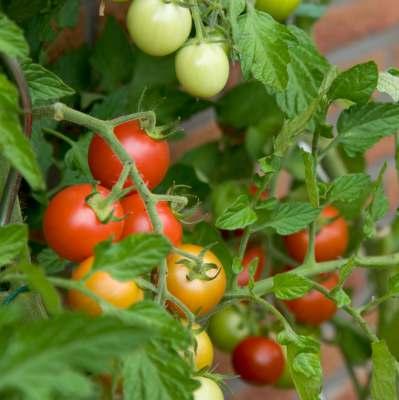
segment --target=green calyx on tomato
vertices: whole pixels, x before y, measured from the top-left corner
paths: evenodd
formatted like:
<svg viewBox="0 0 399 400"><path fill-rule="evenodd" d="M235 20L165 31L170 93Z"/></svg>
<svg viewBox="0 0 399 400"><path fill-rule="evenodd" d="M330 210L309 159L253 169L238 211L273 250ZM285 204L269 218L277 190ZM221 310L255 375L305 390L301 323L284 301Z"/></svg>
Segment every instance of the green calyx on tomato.
<svg viewBox="0 0 399 400"><path fill-rule="evenodd" d="M134 0L131 4L127 16L127 25L130 35L137 46L144 52L153 56L165 56L174 52L180 48L188 38L192 27L192 20L189 8L179 6L173 2L166 2L162 0Z"/></svg>
<svg viewBox="0 0 399 400"><path fill-rule="evenodd" d="M301 0L256 0L256 8L262 11L269 13L274 18L279 21L283 21L289 17L295 10L301 2Z"/></svg>
<svg viewBox="0 0 399 400"><path fill-rule="evenodd" d="M181 48L176 56L175 62L176 74L178 79L184 90L195 97L208 98L215 96L223 90L229 78L229 60L222 46L218 43L201 42L199 43L194 41Z"/></svg>
<svg viewBox="0 0 399 400"><path fill-rule="evenodd" d="M216 347L225 352L232 352L239 342L244 339L252 333L250 326L247 321L244 313L234 306L228 306L219 311L211 317L209 322L208 331L212 341Z"/></svg>

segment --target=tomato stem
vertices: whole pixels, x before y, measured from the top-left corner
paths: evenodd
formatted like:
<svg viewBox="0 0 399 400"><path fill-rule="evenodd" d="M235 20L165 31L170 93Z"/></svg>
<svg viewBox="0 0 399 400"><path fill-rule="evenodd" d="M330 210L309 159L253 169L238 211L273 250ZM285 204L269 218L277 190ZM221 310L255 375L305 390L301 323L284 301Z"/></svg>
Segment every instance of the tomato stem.
<svg viewBox="0 0 399 400"><path fill-rule="evenodd" d="M203 25L201 16L200 11L197 0L191 0L192 8L191 6L191 11L195 27L196 33L196 37L201 43L204 39L205 35L205 31Z"/></svg>

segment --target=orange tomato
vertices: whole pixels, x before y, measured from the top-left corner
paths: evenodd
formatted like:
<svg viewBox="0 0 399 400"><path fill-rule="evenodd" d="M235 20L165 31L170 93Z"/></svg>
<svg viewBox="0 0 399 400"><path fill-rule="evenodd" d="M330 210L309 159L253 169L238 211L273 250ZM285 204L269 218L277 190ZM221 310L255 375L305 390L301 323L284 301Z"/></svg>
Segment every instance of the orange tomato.
<svg viewBox="0 0 399 400"><path fill-rule="evenodd" d="M138 287L134 281L121 282L116 280L108 273L101 271L96 271L90 278L85 281L85 286L95 294L119 309L125 309L138 302L143 299L143 291ZM73 310L83 311L91 315L98 315L102 312L99 304L93 299L77 290L70 290L67 295L68 303ZM94 257L90 257L80 264L73 272L71 278L77 281L82 280L88 274L92 267L94 261Z"/></svg>

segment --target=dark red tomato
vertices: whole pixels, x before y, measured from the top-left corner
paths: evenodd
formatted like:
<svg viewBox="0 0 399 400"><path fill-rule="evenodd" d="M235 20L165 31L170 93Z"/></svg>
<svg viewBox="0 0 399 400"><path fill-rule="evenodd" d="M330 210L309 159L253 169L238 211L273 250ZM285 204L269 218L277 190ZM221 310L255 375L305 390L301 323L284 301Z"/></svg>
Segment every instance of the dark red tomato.
<svg viewBox="0 0 399 400"><path fill-rule="evenodd" d="M135 119L124 123L116 127L114 131L117 138L130 156L135 162L138 169L149 188L153 188L159 184L166 174L170 163L170 155L168 142L160 140L155 140L148 136L145 131L141 129L139 122ZM110 188L117 182L122 170L122 164L109 146L100 136L96 135L92 140L89 149L88 160L90 168L94 178L100 181L105 187ZM129 179L124 187L133 185L132 181Z"/></svg>
<svg viewBox="0 0 399 400"><path fill-rule="evenodd" d="M318 326L333 317L337 309L336 304L318 291L312 290L303 297L285 302L286 306L294 315L296 320L300 323L314 326ZM338 274L334 273L327 276L321 283L324 287L330 290L337 286L339 279Z"/></svg>
<svg viewBox="0 0 399 400"><path fill-rule="evenodd" d="M264 249L260 246L252 246L246 250L244 257L243 262L244 269L241 271L237 277L237 282L240 287L248 285L250 276L249 273L249 265L253 259L258 258L258 265L256 270L254 276L255 281L259 280L265 267L266 261Z"/></svg>
<svg viewBox="0 0 399 400"><path fill-rule="evenodd" d="M153 231L152 224L145 208L145 204L138 194L133 194L121 200L121 203L126 215L122 239L131 234L142 232L149 232ZM157 211L163 225L163 231L166 237L175 245L181 244L183 231L181 223L178 220L174 215L167 202L159 202L157 205Z"/></svg>
<svg viewBox="0 0 399 400"><path fill-rule="evenodd" d="M321 214L321 218L330 219L336 218L333 221L322 226L316 236L315 245L315 257L318 262L333 260L338 258L344 254L347 248L348 242L348 226L346 221L342 217L338 217L340 212L334 207L326 206ZM303 262L307 253L309 238L308 230L304 230L288 236L284 238L285 245L290 256L299 262Z"/></svg>
<svg viewBox="0 0 399 400"><path fill-rule="evenodd" d="M281 346L273 340L260 336L250 336L242 341L234 350L232 360L235 372L240 375L242 379L251 383L259 385L275 384L283 374L285 362L283 352Z"/></svg>
<svg viewBox="0 0 399 400"><path fill-rule="evenodd" d="M67 188L56 194L50 202L44 214L44 235L49 246L62 257L75 262L80 262L93 255L95 246L102 241L112 238L115 241L119 240L122 234L124 224L123 220L109 222L104 224L99 221L95 213L90 206L86 204L86 199L93 191L92 185L88 184L79 184ZM114 216L121 219L124 215L123 208L119 202L115 202L113 206ZM104 197L110 194L106 188L98 185L96 190Z"/></svg>

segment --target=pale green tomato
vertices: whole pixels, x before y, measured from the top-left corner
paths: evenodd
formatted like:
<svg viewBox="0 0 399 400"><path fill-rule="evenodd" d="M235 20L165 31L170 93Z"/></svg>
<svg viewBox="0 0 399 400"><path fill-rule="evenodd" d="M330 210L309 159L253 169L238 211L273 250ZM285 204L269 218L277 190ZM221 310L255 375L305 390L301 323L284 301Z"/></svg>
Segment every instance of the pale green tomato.
<svg viewBox="0 0 399 400"><path fill-rule="evenodd" d="M224 396L221 390L217 384L212 380L208 378L203 377L199 377L197 381L200 381L201 385L194 393L194 400L224 400Z"/></svg>
<svg viewBox="0 0 399 400"><path fill-rule="evenodd" d="M155 56L164 56L173 53L183 45L188 38L191 30L192 24L191 14L188 8L182 7L172 3L166 3L162 0L133 0L127 15L127 26L131 36L136 45L146 53Z"/></svg>
<svg viewBox="0 0 399 400"><path fill-rule="evenodd" d="M256 8L266 12L273 16L277 21L283 21L289 17L299 5L301 2L301 0L256 0Z"/></svg>
<svg viewBox="0 0 399 400"><path fill-rule="evenodd" d="M227 82L229 75L229 60L222 46L216 43L201 43L199 44L190 44L180 49L176 56L175 64L177 77L181 85L187 92L196 97L208 98L216 95L223 90Z"/></svg>

